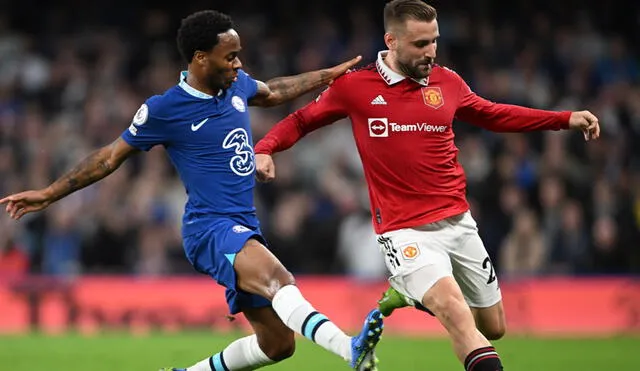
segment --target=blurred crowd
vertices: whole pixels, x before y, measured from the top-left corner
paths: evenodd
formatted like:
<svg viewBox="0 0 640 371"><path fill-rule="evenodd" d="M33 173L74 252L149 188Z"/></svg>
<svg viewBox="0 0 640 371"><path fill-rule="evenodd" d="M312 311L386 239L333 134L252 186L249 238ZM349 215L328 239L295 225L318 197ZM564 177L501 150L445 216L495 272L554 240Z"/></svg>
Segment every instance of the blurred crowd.
<svg viewBox="0 0 640 371"><path fill-rule="evenodd" d="M640 2L627 1L590 3L571 1L512 1L506 9L504 1L432 1L439 11L440 33L438 62L457 71L480 96L496 101L554 110L590 110L600 118L603 134L599 141L586 143L578 132L553 132L505 135L486 132L460 121L454 124L460 160L468 176L468 195L482 238L502 278L563 274L640 274L640 140ZM142 3L57 1L48 3L26 0L3 5L0 15L0 195L46 186L94 149L115 139L129 124L135 111L148 96L162 92L176 83L179 71L185 67L176 51L175 34L181 18L196 10L214 8L232 14L243 43L243 68L260 80L326 67L361 53L368 64L383 48L382 10L385 1L324 1L320 2L239 0L231 2L193 1L160 7ZM0 215L0 275L38 273L71 276L79 274L123 273L145 275L196 274L184 258L179 232L185 192L161 147L137 156L108 178L55 204L42 213L28 215L18 223ZM386 270L371 227L366 186L347 120L310 134L291 150L276 155L277 181L256 188L257 208L273 251L292 272L310 274L350 274L367 280L385 277ZM274 123L317 96L316 91L282 107L251 110L255 141L262 137Z"/></svg>

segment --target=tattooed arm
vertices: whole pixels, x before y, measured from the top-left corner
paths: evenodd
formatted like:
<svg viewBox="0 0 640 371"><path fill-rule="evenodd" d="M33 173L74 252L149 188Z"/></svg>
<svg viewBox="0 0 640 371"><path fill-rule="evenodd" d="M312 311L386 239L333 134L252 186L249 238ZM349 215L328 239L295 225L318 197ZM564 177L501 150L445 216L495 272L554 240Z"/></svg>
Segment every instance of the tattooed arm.
<svg viewBox="0 0 640 371"><path fill-rule="evenodd" d="M258 89L256 95L248 101L250 105L261 106L266 107L278 105L296 98L308 92L320 87L330 84L333 80L341 75L355 65L361 60L360 55L348 61L336 66L329 68L305 73L293 76L281 77L275 78L265 82L258 81Z"/></svg>
<svg viewBox="0 0 640 371"><path fill-rule="evenodd" d="M75 191L90 185L115 171L127 158L138 150L128 144L120 137L112 143L93 152L84 159L77 165L62 176L48 187L45 190L52 202L56 201Z"/></svg>
<svg viewBox="0 0 640 371"><path fill-rule="evenodd" d="M72 169L44 189L27 191L11 195L0 200L0 204L7 204L6 211L12 218L17 220L27 213L42 210L52 203L76 191L92 184L112 173L130 156L138 151L138 150L126 143L122 138L118 138L112 143L93 152Z"/></svg>

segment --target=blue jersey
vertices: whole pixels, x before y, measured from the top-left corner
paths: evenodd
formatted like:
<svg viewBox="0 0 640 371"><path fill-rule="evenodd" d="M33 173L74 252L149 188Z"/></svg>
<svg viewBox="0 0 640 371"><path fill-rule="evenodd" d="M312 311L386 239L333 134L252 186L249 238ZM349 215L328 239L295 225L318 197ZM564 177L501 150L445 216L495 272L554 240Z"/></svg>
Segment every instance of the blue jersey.
<svg viewBox="0 0 640 371"><path fill-rule="evenodd" d="M133 147L146 151L157 145L164 146L184 185L188 196L183 219L183 235L187 236L205 230L217 217L229 218L251 228L258 228L258 221L255 212L253 196L255 165L247 101L257 93L257 82L240 69L237 80L228 89L223 91L217 96L211 96L194 89L186 83L186 72L182 72L179 84L167 90L164 94L151 97L137 111L129 128L122 133L122 138Z"/></svg>

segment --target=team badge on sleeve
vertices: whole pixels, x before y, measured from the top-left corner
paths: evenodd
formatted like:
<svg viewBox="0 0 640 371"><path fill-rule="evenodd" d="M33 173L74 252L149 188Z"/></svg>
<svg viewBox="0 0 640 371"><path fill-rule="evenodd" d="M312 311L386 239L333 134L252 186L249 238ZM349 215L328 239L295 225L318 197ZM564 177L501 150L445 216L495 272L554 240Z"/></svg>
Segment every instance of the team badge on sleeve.
<svg viewBox="0 0 640 371"><path fill-rule="evenodd" d="M134 116L134 117L132 121L133 124L138 126L142 125L147 121L148 117L148 107L146 104L142 104Z"/></svg>
<svg viewBox="0 0 640 371"><path fill-rule="evenodd" d="M142 104L134 116L131 124L128 129L132 136L137 136L138 132L138 130L137 126L143 125L147 120L148 118L148 107L146 104Z"/></svg>
<svg viewBox="0 0 640 371"><path fill-rule="evenodd" d="M240 225L236 225L231 229L236 233L242 233L249 232L252 231L248 228L244 226Z"/></svg>
<svg viewBox="0 0 640 371"><path fill-rule="evenodd" d="M231 102L233 106L236 110L240 112L244 112L246 111L246 107L244 102L241 98L237 96L233 96L231 100Z"/></svg>
<svg viewBox="0 0 640 371"><path fill-rule="evenodd" d="M441 108L444 104L444 99L440 87L426 87L422 88L423 98L425 104L435 109Z"/></svg>

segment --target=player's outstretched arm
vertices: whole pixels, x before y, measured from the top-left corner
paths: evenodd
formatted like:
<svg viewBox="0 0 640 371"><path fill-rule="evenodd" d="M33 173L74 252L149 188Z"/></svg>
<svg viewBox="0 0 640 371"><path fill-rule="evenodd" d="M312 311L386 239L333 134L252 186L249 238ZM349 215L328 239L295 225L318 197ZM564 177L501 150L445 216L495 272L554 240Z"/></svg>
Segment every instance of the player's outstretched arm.
<svg viewBox="0 0 640 371"><path fill-rule="evenodd" d="M271 181L275 175L273 167L270 163L270 155L283 151L291 147L302 138L309 133L320 128L331 124L336 121L348 116L347 103L344 96L345 91L349 91L344 79L340 79L334 84L319 95L316 99L305 106L289 115L275 125L254 147L258 170L257 176L259 181ZM269 155L269 158L257 156L261 154Z"/></svg>
<svg viewBox="0 0 640 371"><path fill-rule="evenodd" d="M526 132L542 130L554 130L571 129L583 131L585 140L598 139L600 132L598 118L589 111L552 111L536 109L515 105L495 103L481 97L472 92L466 84L460 78L463 95L456 111L456 117L461 120L495 132Z"/></svg>
<svg viewBox="0 0 640 371"><path fill-rule="evenodd" d="M27 213L42 210L52 203L107 176L114 171L130 156L138 150L126 143L122 138L118 138L112 143L93 152L78 164L47 187L39 190L32 190L10 195L0 200L0 204L6 204L6 211L11 218L18 220Z"/></svg>
<svg viewBox="0 0 640 371"><path fill-rule="evenodd" d="M360 62L362 56L358 56L339 65L329 68L300 74L294 76L278 77L265 82L258 81L258 90L255 96L248 101L250 105L267 107L278 105L296 98L310 91L330 84L338 77Z"/></svg>

